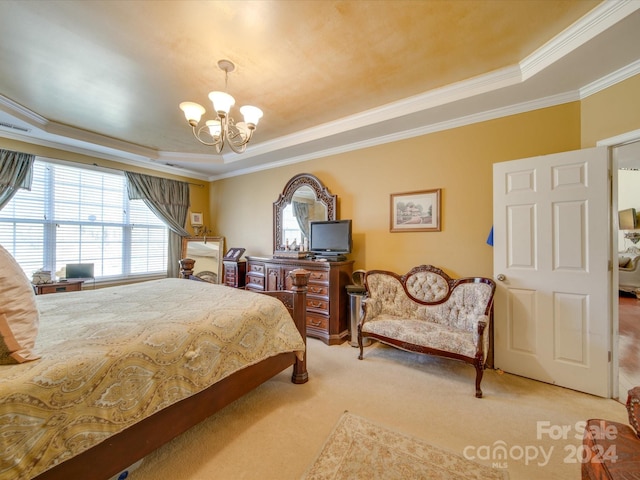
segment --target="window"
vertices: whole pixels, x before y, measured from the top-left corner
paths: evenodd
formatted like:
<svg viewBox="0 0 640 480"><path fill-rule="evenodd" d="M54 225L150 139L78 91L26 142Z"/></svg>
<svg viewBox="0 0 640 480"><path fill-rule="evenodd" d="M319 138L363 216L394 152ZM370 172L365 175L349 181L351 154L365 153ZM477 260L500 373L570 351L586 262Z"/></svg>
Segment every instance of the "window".
<svg viewBox="0 0 640 480"><path fill-rule="evenodd" d="M302 233L297 219L293 210L293 206L290 202L283 210L283 239L286 245L291 245L295 240L297 245L302 245Z"/></svg>
<svg viewBox="0 0 640 480"><path fill-rule="evenodd" d="M114 279L137 275L165 274L167 270L167 246L168 230L165 224L150 211L142 200L128 200L125 175L95 169L83 168L36 158L34 165L32 191L20 190L0 212L0 243L15 257L29 278L38 269L50 270L52 275L61 276L61 271L67 263L93 263L96 279Z"/></svg>

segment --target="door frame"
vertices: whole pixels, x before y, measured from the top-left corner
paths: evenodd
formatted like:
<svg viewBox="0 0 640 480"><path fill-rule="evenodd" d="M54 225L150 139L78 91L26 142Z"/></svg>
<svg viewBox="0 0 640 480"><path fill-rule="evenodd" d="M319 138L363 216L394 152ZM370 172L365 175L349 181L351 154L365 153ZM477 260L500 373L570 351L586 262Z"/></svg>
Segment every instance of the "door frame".
<svg viewBox="0 0 640 480"><path fill-rule="evenodd" d="M618 160L615 154L615 148L631 143L640 141L640 129L597 141L596 146L608 146L611 169L610 176L611 191L610 195L611 217L610 245L611 277L610 307L611 313L611 349L612 353L611 366L611 375L612 383L611 388L612 398L619 400L619 314L618 296L619 282L617 259L618 255L618 237L617 233L619 228L618 215Z"/></svg>

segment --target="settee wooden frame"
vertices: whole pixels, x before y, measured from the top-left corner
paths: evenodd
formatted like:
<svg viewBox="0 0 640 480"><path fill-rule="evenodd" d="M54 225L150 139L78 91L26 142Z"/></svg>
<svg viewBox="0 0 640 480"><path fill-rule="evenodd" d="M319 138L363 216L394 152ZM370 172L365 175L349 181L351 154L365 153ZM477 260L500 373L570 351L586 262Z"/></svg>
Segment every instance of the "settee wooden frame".
<svg viewBox="0 0 640 480"><path fill-rule="evenodd" d="M34 480L103 479L108 479L127 468L153 451L238 399L289 367L293 366L291 381L295 384L305 384L308 380L305 351L303 359L299 359L295 353L282 353L241 370L225 378L197 394L182 400L148 417L80 454L38 475ZM289 311L306 344L306 296L309 273L304 270L293 270L291 274L293 284L292 291L260 292L275 297L282 301ZM190 272L182 266L181 277L187 279L193 279Z"/></svg>
<svg viewBox="0 0 640 480"><path fill-rule="evenodd" d="M391 271L383 270L371 270L366 272L364 283L368 294L369 288L367 280L370 275L377 274L384 274L396 278L401 284L407 297L412 301L421 305L434 306L447 302L455 288L466 283L482 283L488 285L491 289L491 294L484 313L492 321L493 307L493 299L496 287L495 282L489 278L479 277L471 277L455 279L451 278L441 269L431 265L421 265L411 269L408 273L401 275ZM365 299L364 306L364 316L358 324L358 334L359 360L364 359L364 338L371 338L402 350L424 354L445 357L463 361L474 366L476 371L475 388L475 395L478 399L482 397L481 383L486 365L483 337L490 334L492 329L488 329L486 321L479 321L477 325L478 340L476 346L475 356L471 357L457 353L402 341L398 339L370 332L363 332L362 327L367 320L367 305ZM440 276L446 281L448 288L447 293L437 300L431 301L424 301L411 294L407 287L407 280L419 272L430 272Z"/></svg>

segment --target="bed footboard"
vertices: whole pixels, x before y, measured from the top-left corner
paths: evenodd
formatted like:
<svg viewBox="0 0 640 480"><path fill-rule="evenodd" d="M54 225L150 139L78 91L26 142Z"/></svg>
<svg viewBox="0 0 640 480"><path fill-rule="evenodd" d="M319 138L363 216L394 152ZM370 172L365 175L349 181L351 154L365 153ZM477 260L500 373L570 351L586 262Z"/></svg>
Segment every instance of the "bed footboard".
<svg viewBox="0 0 640 480"><path fill-rule="evenodd" d="M288 309L306 345L306 301L307 285L310 273L303 269L296 269L288 273L292 280L293 286L291 291L267 291L261 293L278 298ZM293 369L292 382L296 384L302 384L308 382L308 374L306 366L306 348L301 358L297 358Z"/></svg>

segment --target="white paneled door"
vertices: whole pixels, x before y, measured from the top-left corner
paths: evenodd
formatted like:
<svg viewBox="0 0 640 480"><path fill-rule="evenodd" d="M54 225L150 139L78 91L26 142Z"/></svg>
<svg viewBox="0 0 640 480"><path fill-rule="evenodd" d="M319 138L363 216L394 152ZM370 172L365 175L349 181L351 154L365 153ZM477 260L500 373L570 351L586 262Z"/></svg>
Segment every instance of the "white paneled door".
<svg viewBox="0 0 640 480"><path fill-rule="evenodd" d="M610 200L609 159L606 147L594 148L494 164L494 274L497 286L495 302L495 366L503 371L605 397L610 397L611 306L611 274L609 266Z"/></svg>

